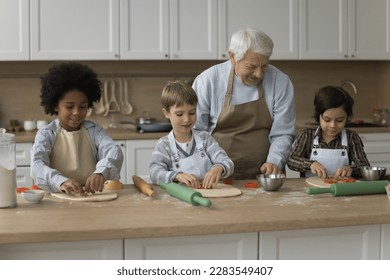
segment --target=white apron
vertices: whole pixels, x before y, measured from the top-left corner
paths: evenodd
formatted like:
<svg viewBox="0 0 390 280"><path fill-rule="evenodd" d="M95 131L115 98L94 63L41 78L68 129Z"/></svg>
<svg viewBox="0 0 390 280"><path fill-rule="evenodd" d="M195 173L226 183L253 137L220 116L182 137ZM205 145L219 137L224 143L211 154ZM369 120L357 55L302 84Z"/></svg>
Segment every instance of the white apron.
<svg viewBox="0 0 390 280"><path fill-rule="evenodd" d="M347 134L345 128L341 133L342 149L327 149L319 148L319 135L315 136L313 142L313 146L311 154L310 159L318 162L322 164L326 168L328 176L333 176L336 172L338 168L349 164L349 161L347 149ZM305 177L315 176L311 172L307 172ZM317 135L319 129L318 127L315 133Z"/></svg>
<svg viewBox="0 0 390 280"><path fill-rule="evenodd" d="M195 175L199 180L202 180L207 172L212 168L212 164L210 159L204 150L201 137L193 130L193 141L195 141L193 148L188 157L184 158L179 158L178 150L174 136L172 130L168 136L170 147L173 153L172 158L173 166L173 170Z"/></svg>
<svg viewBox="0 0 390 280"><path fill-rule="evenodd" d="M80 184L84 186L88 177L91 176L96 169L96 153L94 149L88 133L85 127L83 126L77 131L68 132L59 125L57 131L57 137L50 156L50 167L59 171L63 176L77 180Z"/></svg>

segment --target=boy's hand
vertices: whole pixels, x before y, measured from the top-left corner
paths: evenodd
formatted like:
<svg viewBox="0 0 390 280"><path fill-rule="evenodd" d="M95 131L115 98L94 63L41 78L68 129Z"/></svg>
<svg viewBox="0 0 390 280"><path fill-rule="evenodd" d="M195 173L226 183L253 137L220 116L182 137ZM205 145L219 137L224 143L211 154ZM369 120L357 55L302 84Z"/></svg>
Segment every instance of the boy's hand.
<svg viewBox="0 0 390 280"><path fill-rule="evenodd" d="M175 178L177 181L186 185L189 187L194 188L199 188L200 184L199 180L198 179L195 175L186 173L178 173Z"/></svg>
<svg viewBox="0 0 390 280"><path fill-rule="evenodd" d="M208 189L212 188L219 182L223 169L221 166L217 165L215 166L207 172L203 180L202 184L202 188Z"/></svg>

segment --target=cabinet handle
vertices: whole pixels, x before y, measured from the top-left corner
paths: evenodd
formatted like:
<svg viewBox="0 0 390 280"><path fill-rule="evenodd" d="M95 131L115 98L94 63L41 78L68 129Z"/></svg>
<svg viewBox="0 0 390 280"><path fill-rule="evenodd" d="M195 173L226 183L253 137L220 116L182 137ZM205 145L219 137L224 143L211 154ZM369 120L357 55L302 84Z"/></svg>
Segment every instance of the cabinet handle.
<svg viewBox="0 0 390 280"><path fill-rule="evenodd" d="M348 58L348 55L346 54L345 53L344 58Z"/></svg>
<svg viewBox="0 0 390 280"><path fill-rule="evenodd" d="M164 55L165 58L169 58L169 55L167 54Z"/></svg>
<svg viewBox="0 0 390 280"><path fill-rule="evenodd" d="M353 58L357 57L353 54L350 56Z"/></svg>
<svg viewBox="0 0 390 280"><path fill-rule="evenodd" d="M119 58L119 55L117 54L114 55L115 58Z"/></svg>

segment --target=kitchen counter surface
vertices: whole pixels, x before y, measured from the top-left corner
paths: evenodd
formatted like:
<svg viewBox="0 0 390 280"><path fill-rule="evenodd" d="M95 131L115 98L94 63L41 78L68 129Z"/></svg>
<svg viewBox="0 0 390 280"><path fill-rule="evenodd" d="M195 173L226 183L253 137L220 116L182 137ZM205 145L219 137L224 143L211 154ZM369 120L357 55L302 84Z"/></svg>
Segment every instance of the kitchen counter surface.
<svg viewBox="0 0 390 280"><path fill-rule="evenodd" d="M99 202L73 202L60 200L47 194L41 204L28 204L18 194L18 204L16 208L0 209L0 244L13 243L116 239L199 235L301 229L390 223L390 202L385 194L357 196L334 197L330 194L306 195L304 188L308 186L303 179L287 179L284 186L276 192L266 192L261 189L247 189L243 187L244 181L235 181L234 185L243 190L242 196L227 198L212 198L212 208L194 206L172 197L159 187L155 187L156 197L150 198L142 194L132 185L126 185L125 189L118 191L119 197L115 201Z"/></svg>
<svg viewBox="0 0 390 280"><path fill-rule="evenodd" d="M389 133L390 131L390 127L388 126L384 126L382 127L350 127L349 129L353 130L358 133ZM313 120L297 120L296 125L296 132L298 135L303 128L317 127L318 126L313 124Z"/></svg>
<svg viewBox="0 0 390 280"><path fill-rule="evenodd" d="M158 139L163 136L167 135L167 132L161 132L155 133L151 132L141 133L128 129L107 129L108 134L115 140L137 140L154 139ZM25 131L20 132L15 132L15 140L17 143L30 142L34 142L36 131L29 132ZM386 133L390 132L390 127L361 127L357 128L350 128L359 133ZM297 121L296 126L296 133L298 134L302 128L309 127L313 127L313 125L309 125L310 121L300 120L302 121Z"/></svg>
<svg viewBox="0 0 390 280"><path fill-rule="evenodd" d="M107 129L108 134L114 139L112 140L131 140L158 139L163 136L167 135L167 132L161 132L157 133L151 132L139 133L139 132L128 129ZM30 142L34 142L36 133L36 131L29 132L27 131L23 131L19 132L15 132L15 140L17 143Z"/></svg>

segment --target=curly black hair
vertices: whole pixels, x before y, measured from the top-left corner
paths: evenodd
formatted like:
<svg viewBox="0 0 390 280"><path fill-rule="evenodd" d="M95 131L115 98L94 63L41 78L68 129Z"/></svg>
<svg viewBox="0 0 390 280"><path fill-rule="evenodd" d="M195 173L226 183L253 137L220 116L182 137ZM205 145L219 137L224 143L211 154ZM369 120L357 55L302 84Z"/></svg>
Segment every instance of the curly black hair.
<svg viewBox="0 0 390 280"><path fill-rule="evenodd" d="M67 92L74 90L78 90L82 92L87 96L88 102L88 108L93 108L93 102L96 102L100 100L102 91L102 86L101 82L97 77L96 72L86 65L75 62L67 62L52 66L47 73L41 76L41 96L40 94L41 101L40 105L43 107L46 114L55 115L59 114L55 110L59 102Z"/></svg>

